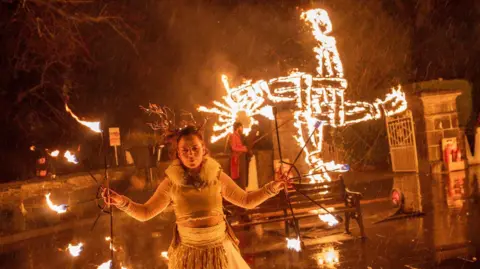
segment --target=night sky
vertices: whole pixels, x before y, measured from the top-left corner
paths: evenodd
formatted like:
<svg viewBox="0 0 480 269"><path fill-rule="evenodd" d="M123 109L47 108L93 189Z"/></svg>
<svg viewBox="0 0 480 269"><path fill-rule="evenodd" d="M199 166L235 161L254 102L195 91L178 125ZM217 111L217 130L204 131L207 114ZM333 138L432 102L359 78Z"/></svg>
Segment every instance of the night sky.
<svg viewBox="0 0 480 269"><path fill-rule="evenodd" d="M207 105L224 94L220 76L226 73L234 86L244 79L266 79L286 74L293 68L314 73L316 63L313 50L315 43L309 28L298 18L302 10L318 7L328 10L333 26L333 31L349 83L348 98L370 101L385 94L390 86L434 79L466 79L473 84L473 112L466 132L470 134L479 112L480 60L480 2L472 0L403 0L257 1L246 0L176 1L95 1L91 3L38 0L17 1L13 0L0 0L0 124L2 176L0 181L10 181L27 177L32 156L28 149L31 144L43 147L75 147L89 139L97 141L88 131L78 125L63 109L66 101L78 115L93 120L101 120L105 126L119 126L124 134L135 131L148 131L147 118L138 107L150 102L195 112L197 105ZM364 140L374 146L381 123L370 127L360 126L354 131L361 132ZM386 157L384 143L378 143L379 150Z"/></svg>

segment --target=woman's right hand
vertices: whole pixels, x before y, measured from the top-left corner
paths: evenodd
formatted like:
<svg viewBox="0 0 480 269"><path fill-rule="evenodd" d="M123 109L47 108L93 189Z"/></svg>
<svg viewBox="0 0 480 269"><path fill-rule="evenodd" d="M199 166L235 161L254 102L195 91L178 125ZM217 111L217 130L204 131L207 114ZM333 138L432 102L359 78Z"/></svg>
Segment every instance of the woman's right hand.
<svg viewBox="0 0 480 269"><path fill-rule="evenodd" d="M126 202L126 197L117 193L110 189L107 189L102 187L102 194L101 192L102 197L104 200L105 204L109 205L113 205L117 207L122 206L124 206Z"/></svg>

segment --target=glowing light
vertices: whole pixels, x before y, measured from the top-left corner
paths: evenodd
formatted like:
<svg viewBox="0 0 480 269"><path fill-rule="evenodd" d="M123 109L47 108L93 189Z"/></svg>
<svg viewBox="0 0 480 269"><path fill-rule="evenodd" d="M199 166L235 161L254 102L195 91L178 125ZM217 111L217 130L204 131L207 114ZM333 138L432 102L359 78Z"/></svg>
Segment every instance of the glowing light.
<svg viewBox="0 0 480 269"><path fill-rule="evenodd" d="M217 121L213 127L214 134L211 138L211 142L215 142L224 137L230 132L234 122L238 120L240 113L245 113L247 124L243 121L247 132L251 125L258 122L253 117L261 115L273 120L270 107L266 105L271 102L276 103L289 104L294 106L294 126L297 130L296 140L300 147L304 145L305 161L310 167L309 174L316 174L309 178L311 183L318 182L331 181L328 171L344 172L348 170L345 165L332 162L324 162L322 158L323 126L329 126L335 128L370 120L380 119L382 115L391 116L404 112L407 108L407 103L404 94L399 86L386 95L385 100L377 99L373 103L363 102L354 102L345 100L344 94L348 84L344 77L343 66L336 45L335 37L329 35L333 27L327 12L321 9L313 9L302 13L301 18L311 26L313 35L317 42L317 45L314 49L318 63L316 76L295 69L287 76L274 78L267 81L261 80L254 83L247 81L235 88L230 85L226 76L222 74L222 80L227 93L223 98L224 102L214 101L214 108L200 107L199 111L217 115ZM313 136L306 140L312 132Z"/></svg>
<svg viewBox="0 0 480 269"><path fill-rule="evenodd" d="M325 222L330 226L334 226L338 224L339 223L337 219L331 214L320 214L322 215L318 215L320 219L324 222Z"/></svg>
<svg viewBox="0 0 480 269"><path fill-rule="evenodd" d="M167 251L163 251L162 250L161 255L164 259L168 260L168 252Z"/></svg>
<svg viewBox="0 0 480 269"><path fill-rule="evenodd" d="M50 209L58 213L58 214L62 214L66 212L67 212L68 205L64 204L58 205L53 204L53 203L50 199L50 197L51 193L49 193L45 195L46 201L47 204Z"/></svg>
<svg viewBox="0 0 480 269"><path fill-rule="evenodd" d="M236 121L241 119L242 123L244 123L244 133L248 134L252 125L258 124L258 121L254 119L254 116L261 115L269 119L273 120L273 114L271 106L265 105L264 91L262 89L264 81L262 81L252 84L248 81L237 87L231 88L228 82L228 78L226 75L222 75L222 80L227 94L223 98L223 102L214 101L214 108L209 108L202 106L200 106L197 111L215 114L218 116L218 122L213 126L214 134L211 138L211 142L213 143L226 136L232 131L231 128Z"/></svg>
<svg viewBox="0 0 480 269"><path fill-rule="evenodd" d="M36 147L33 145L32 146L31 145L29 149L31 150L29 151L35 151Z"/></svg>
<svg viewBox="0 0 480 269"><path fill-rule="evenodd" d="M339 252L332 247L327 247L329 248L324 248L321 253L317 254L317 263L320 265L324 265L329 267L333 267L335 264L339 263Z"/></svg>
<svg viewBox="0 0 480 269"><path fill-rule="evenodd" d="M59 150L55 150L49 153L49 155L53 157L58 157L60 151Z"/></svg>
<svg viewBox="0 0 480 269"><path fill-rule="evenodd" d="M309 213L318 214L319 219L326 223L330 226L334 226L338 224L339 223L338 221L332 214L328 213L329 212L333 212L334 210L333 206L328 208L326 208L328 212L322 209L314 210L310 210Z"/></svg>
<svg viewBox="0 0 480 269"><path fill-rule="evenodd" d="M299 238L296 238L292 239L286 238L287 244L287 248L290 249L294 250L298 252L301 251L301 243Z"/></svg>
<svg viewBox="0 0 480 269"><path fill-rule="evenodd" d="M65 159L66 157L67 162L74 163L74 164L78 164L78 162L75 156L71 152L67 150L64 154Z"/></svg>
<svg viewBox="0 0 480 269"><path fill-rule="evenodd" d="M68 106L69 105L65 104L65 108L68 113L78 122L83 125L87 127L94 132L99 133L101 133L100 124L100 122L92 122L80 120L71 110Z"/></svg>
<svg viewBox="0 0 480 269"><path fill-rule="evenodd" d="M108 261L103 263L96 268L99 269L110 269L111 267L111 265L112 261L110 260Z"/></svg>
<svg viewBox="0 0 480 269"><path fill-rule="evenodd" d="M67 248L71 256L76 257L78 257L83 249L83 243L78 243L80 244L74 245L69 244Z"/></svg>
<svg viewBox="0 0 480 269"><path fill-rule="evenodd" d="M111 250L112 249L113 251L117 251L116 250L113 245L113 241L112 243L111 237L107 236L106 238L105 236L105 241L110 242L109 246Z"/></svg>

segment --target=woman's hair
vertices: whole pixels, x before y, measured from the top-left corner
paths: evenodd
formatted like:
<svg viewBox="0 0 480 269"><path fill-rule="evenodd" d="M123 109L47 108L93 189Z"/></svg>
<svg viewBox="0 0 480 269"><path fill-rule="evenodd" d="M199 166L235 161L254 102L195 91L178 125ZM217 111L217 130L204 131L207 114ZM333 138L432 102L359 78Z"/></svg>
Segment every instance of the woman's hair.
<svg viewBox="0 0 480 269"><path fill-rule="evenodd" d="M200 129L195 126L190 125L186 127L181 129L177 132L177 141L176 139L177 145L181 139L182 137L191 136L191 135L196 136L203 142L203 136L200 130Z"/></svg>

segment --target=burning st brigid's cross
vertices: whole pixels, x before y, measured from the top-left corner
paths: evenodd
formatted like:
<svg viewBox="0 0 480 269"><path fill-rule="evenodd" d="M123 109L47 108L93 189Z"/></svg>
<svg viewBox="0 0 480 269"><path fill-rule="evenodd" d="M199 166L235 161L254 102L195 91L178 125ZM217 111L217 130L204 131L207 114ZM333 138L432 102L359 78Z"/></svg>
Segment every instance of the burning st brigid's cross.
<svg viewBox="0 0 480 269"><path fill-rule="evenodd" d="M256 123L254 116L262 115L272 120L273 116L271 104L280 103L291 103L294 107L294 125L298 131L296 139L300 146L308 144L304 149L306 155L305 160L310 168L309 174L315 174L311 181L318 181L331 180L326 172L341 169L343 165L332 162L324 162L321 157L323 137L323 126L341 127L368 120L379 119L384 115L391 116L398 114L406 110L407 106L405 95L399 87L395 88L383 99L376 99L373 103L348 101L343 98L348 83L344 77L343 68L336 45L336 39L329 35L332 30L332 24L327 12L322 9L313 9L302 13L301 18L311 26L313 35L318 44L314 49L318 63L316 75L295 71L286 76L253 82L247 81L236 87L230 87L227 76L223 75L222 79L227 93L223 98L224 102L214 101L214 107L210 108L201 106L198 110L202 112L216 114L218 119L213 128L214 132L210 142L215 142L224 137L230 132L234 122L242 115L248 117L249 125L244 131L248 133L250 126ZM308 135L318 129L310 139Z"/></svg>

